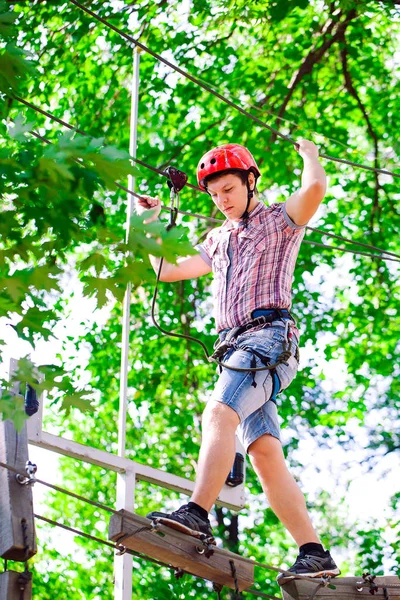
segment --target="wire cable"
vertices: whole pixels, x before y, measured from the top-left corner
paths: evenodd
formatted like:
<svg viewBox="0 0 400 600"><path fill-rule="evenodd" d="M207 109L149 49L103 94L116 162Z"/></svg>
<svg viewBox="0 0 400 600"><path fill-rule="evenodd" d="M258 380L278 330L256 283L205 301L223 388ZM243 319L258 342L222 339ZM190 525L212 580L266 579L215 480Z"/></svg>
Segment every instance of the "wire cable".
<svg viewBox="0 0 400 600"><path fill-rule="evenodd" d="M164 567L175 568L170 565L156 560L134 551L120 544L107 541L55 521L41 515L35 514L35 517L52 525L57 526L96 542L106 545L112 549L128 553L139 558L149 561ZM350 584L340 579L334 578L331 582L330 578L317 577L313 578L300 575L294 576L292 573L278 567L262 563L253 559L241 556L240 560L257 567L291 576L294 579L299 579L317 584L332 585L337 586ZM94 501L56 485L35 478L33 483L38 483L102 509L114 514L120 514L119 512L103 504ZM5 463L0 462L0 466L8 470L13 473L25 478L27 474L22 474L19 470ZM385 585L375 584L379 587L394 588L399 588L400 584L391 584L387 583ZM370 585L365 581L360 581L354 585L358 588ZM215 547L213 552L224 554L223 548ZM245 592L254 593L256 590L245 590ZM129 519L129 513L125 512L124 516ZM134 535L140 532L143 528L136 531ZM149 525L144 529L152 529ZM261 596L271 598L271 596L264 596Z"/></svg>
<svg viewBox="0 0 400 600"><path fill-rule="evenodd" d="M28 107L44 115L48 118L57 122L63 126L86 137L91 137L89 134L73 126L67 122L23 99L17 96L13 97ZM306 229L352 244L378 251L383 254L393 256L400 259L400 254L395 253L378 248L378 247L366 244L336 235L317 228L306 226ZM346 252L368 256L372 258L385 259L384 257L348 250L350 249L335 247L318 243L311 240L303 240L304 243L325 247L328 249L335 249ZM178 209L177 213L203 220L221 224L225 222L224 220L215 218ZM142 166L157 173L167 177L165 172L150 165L134 157L129 158ZM119 183L115 181L116 187L137 198L142 198L142 196ZM31 134L49 145L53 142L45 138L36 132L31 131ZM201 191L197 186L187 183L190 188ZM162 205L162 211L171 211L169 207Z"/></svg>
<svg viewBox="0 0 400 600"><path fill-rule="evenodd" d="M72 125L49 112L16 95L12 96L12 98L28 107L65 127L85 137L93 137L84 131ZM166 173L162 170L148 164L135 157L129 156L130 160L154 172L166 177ZM36 137L45 141L48 143L53 143L36 133L31 132ZM201 191L201 189L193 184L187 183L188 187ZM127 191L127 188L121 188ZM133 195L135 193L129 192Z"/></svg>
<svg viewBox="0 0 400 600"><path fill-rule="evenodd" d="M305 240L303 239L302 243L311 245L345 252L368 257L382 260L396 262L400 262L400 259L393 258L380 254L373 254L360 251L353 250L341 247L333 246L324 244L309 240Z"/></svg>
<svg viewBox="0 0 400 600"><path fill-rule="evenodd" d="M175 65L152 50L99 15L81 4L76 0L70 0L70 2L91 16L98 21L102 23L128 41L132 43L164 64L180 74L219 99L239 112L263 127L269 130L279 137L296 145L296 141L275 129L239 105L231 101L225 96L214 90L209 86L176 65ZM385 169L381 169L358 163L345 159L338 158L323 154L318 155L328 160L374 172L389 175L395 178L400 178L400 174Z"/></svg>
<svg viewBox="0 0 400 600"><path fill-rule="evenodd" d="M67 495L76 499L80 500L93 506L101 509L113 514L118 514L120 512L108 506L89 499L85 497L70 491L54 484L49 483L43 480L39 479L35 477L34 482L47 487L56 491ZM7 463L0 462L0 466L6 469L15 474L25 478L27 474L23 474L16 468L6 464Z"/></svg>
<svg viewBox="0 0 400 600"><path fill-rule="evenodd" d="M96 542L109 547L120 552L122 554L126 553L136 557L156 564L162 566L169 568L174 568L170 565L162 562L142 554L134 551L122 545L117 543L113 543L103 539L86 533L74 528L58 522L38 514L34 514L34 517L47 523L60 528L64 529L77 535Z"/></svg>
<svg viewBox="0 0 400 600"><path fill-rule="evenodd" d="M34 482L45 486L101 509L114 514L120 515L120 512L106 505L94 501L61 487L42 480L35 477ZM288 572L277 567L263 563L241 556L241 560L253 565L267 570L271 570L280 573L287 574ZM26 474L21 473L19 470L12 466L2 462L0 462L0 467L4 468L9 471L24 478L26 477ZM82 533L70 527L48 519L39 515L35 515L38 519L46 520L51 524L58 525L64 528L77 533L78 534ZM115 548L116 545L93 536L89 536L89 534L82 534L90 539L94 539L111 547ZM309 580L315 583L315 579L307 578L300 576L301 579ZM223 552L223 550L215 546L214 552ZM130 512L125 512L124 517L129 519L130 515ZM158 563L164 566L170 566L164 563ZM140 557L147 558L139 554L137 555ZM135 552L128 549L131 554ZM151 529L150 525L145 527ZM116 549L119 549L120 544Z"/></svg>

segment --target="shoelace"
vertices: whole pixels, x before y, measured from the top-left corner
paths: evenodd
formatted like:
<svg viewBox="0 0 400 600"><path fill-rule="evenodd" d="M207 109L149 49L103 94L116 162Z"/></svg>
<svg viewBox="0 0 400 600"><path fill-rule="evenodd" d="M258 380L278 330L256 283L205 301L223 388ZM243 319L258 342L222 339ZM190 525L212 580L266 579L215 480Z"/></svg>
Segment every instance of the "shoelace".
<svg viewBox="0 0 400 600"><path fill-rule="evenodd" d="M310 555L308 555L304 558L299 558L296 562L296 563L308 568L309 567L319 570L321 566L320 561L319 563L317 557L313 557Z"/></svg>
<svg viewBox="0 0 400 600"><path fill-rule="evenodd" d="M193 522L194 521L197 525L198 521L202 521L201 517L186 507L181 507L183 508L179 508L176 512L177 515L181 515L187 517Z"/></svg>

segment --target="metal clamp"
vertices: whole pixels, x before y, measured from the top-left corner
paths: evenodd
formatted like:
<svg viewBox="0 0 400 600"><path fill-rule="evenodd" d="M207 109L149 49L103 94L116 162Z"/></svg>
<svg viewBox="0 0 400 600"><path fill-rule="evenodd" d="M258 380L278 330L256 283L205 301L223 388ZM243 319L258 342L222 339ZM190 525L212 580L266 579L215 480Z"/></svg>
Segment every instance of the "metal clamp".
<svg viewBox="0 0 400 600"><path fill-rule="evenodd" d="M33 485L36 481L35 475L37 471L37 465L28 460L25 466L25 470L27 474L27 476L25 477L19 474L16 474L16 479L19 484L24 485Z"/></svg>

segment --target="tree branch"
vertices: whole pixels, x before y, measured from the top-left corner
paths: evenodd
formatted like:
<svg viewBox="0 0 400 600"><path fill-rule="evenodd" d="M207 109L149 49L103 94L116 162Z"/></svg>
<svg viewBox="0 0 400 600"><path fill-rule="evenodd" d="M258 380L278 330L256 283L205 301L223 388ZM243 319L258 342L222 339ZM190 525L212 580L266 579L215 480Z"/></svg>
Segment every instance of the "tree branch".
<svg viewBox="0 0 400 600"><path fill-rule="evenodd" d="M209 125L204 129L199 132L193 137L175 150L174 154L170 156L168 160L157 167L159 169L163 169L170 164L172 160L178 157L186 146L190 145L199 137L205 134L209 130L218 125L225 120L226 117L225 113L220 119Z"/></svg>
<svg viewBox="0 0 400 600"><path fill-rule="evenodd" d="M322 37L326 38L327 35L331 34L337 24L335 33L329 39L325 39L324 43L318 48L314 46L305 59L298 70L293 76L289 86L289 90L280 108L277 116L277 120L282 117L290 100L295 92L296 88L302 80L306 74L311 73L314 67L334 43L343 40L345 31L352 19L356 18L356 12L353 8L342 22L336 23L333 19L327 22ZM277 135L273 132L271 139L271 143L275 143Z"/></svg>
<svg viewBox="0 0 400 600"><path fill-rule="evenodd" d="M378 137L373 129L372 124L366 109L356 89L353 84L347 61L348 54L347 45L345 44L340 52L342 65L346 88L349 93L356 101L363 115L366 122L368 131L372 139L374 148L374 164L375 168L379 169L379 158ZM379 215L380 211L379 196L380 185L379 180L379 175L375 170L374 174L375 186L373 202L373 207L371 213L370 227L372 235L375 219L375 215ZM345 43L345 36L342 37Z"/></svg>

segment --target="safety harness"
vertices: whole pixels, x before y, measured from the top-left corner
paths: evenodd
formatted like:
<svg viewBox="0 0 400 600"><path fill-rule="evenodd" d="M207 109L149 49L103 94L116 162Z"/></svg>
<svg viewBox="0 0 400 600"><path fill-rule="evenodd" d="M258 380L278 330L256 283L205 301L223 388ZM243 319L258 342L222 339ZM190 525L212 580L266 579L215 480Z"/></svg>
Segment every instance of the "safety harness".
<svg viewBox="0 0 400 600"><path fill-rule="evenodd" d="M292 334L289 330L290 323L295 321L288 310L276 308L278 309L267 310L268 314L262 315L254 319L245 325L232 328L224 335L217 340L214 346L215 350L211 357L219 363L220 371L224 365L223 358L232 348L236 348L236 341L239 336L257 327L264 326L270 326L274 321L284 319L291 319L285 321L285 338L282 351L276 360L275 366L271 366L271 358L249 346L242 346L239 348L252 354L250 369L245 369L252 374L253 380L251 385L257 388L257 383L255 377L257 369L256 356L265 367L269 367L272 379L272 391L270 399L276 403L276 397L280 390L281 385L279 377L276 371L277 364L286 364L291 355L290 348L290 341ZM299 355L297 345L294 356L298 362Z"/></svg>

